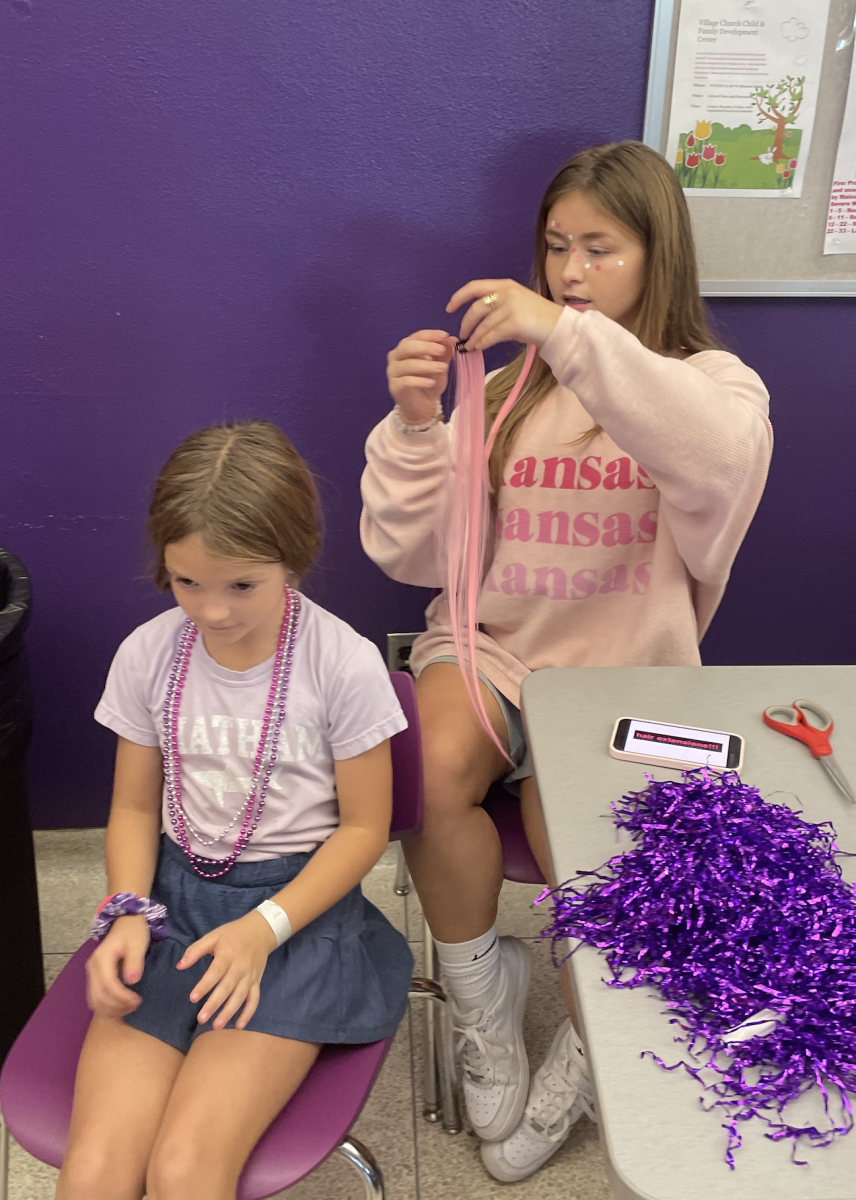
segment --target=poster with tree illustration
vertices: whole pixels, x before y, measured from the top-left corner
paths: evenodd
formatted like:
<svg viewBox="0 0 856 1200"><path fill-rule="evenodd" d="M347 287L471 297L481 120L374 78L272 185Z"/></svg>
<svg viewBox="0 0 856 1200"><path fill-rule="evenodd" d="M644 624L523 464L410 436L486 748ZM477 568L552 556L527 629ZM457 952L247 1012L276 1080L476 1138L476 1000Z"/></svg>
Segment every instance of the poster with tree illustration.
<svg viewBox="0 0 856 1200"><path fill-rule="evenodd" d="M667 151L682 186L689 195L799 198L814 124L829 0L757 0L749 9L743 0L682 0L679 25Z"/></svg>

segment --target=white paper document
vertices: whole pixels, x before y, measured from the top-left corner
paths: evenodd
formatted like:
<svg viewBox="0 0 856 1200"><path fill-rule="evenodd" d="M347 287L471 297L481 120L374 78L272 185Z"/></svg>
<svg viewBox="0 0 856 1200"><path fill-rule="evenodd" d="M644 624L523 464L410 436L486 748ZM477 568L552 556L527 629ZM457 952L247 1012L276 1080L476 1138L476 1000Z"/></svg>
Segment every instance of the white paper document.
<svg viewBox="0 0 856 1200"><path fill-rule="evenodd" d="M824 255L856 253L856 57L854 57L854 65L851 69L848 93L833 177L824 245Z"/></svg>
<svg viewBox="0 0 856 1200"><path fill-rule="evenodd" d="M830 0L682 0L680 14L666 156L672 163L684 190L690 195L780 198L800 197L814 123Z"/></svg>

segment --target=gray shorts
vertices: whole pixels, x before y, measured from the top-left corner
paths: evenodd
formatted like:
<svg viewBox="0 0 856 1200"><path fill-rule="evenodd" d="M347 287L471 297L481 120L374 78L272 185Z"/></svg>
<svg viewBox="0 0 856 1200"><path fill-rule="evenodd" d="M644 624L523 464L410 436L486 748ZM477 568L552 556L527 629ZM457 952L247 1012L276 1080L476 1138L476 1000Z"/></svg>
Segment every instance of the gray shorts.
<svg viewBox="0 0 856 1200"><path fill-rule="evenodd" d="M520 780L534 775L530 753L526 740L521 710L510 702L479 669L478 676L497 701L505 722L508 736L510 756L515 765L502 780L506 789L516 796L520 796ZM434 657L425 667L440 662L458 663L457 657L452 655Z"/></svg>

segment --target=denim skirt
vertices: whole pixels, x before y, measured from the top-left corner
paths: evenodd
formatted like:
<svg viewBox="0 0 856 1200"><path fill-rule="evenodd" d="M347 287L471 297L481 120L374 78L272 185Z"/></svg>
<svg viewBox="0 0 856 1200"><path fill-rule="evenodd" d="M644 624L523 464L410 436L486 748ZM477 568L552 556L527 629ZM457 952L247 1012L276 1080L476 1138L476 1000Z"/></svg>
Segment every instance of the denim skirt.
<svg viewBox="0 0 856 1200"><path fill-rule="evenodd" d="M260 983L260 1002L246 1029L300 1041L354 1044L372 1042L394 1033L406 1010L413 960L405 939L363 895L358 886L270 954ZM196 1019L205 999L192 1003L188 997L213 960L208 956L184 971L175 968L186 948L216 927L238 919L275 894L299 873L312 854L302 853L257 862L237 863L217 880L203 880L192 869L183 851L164 834L151 897L167 907L171 936L149 945L141 981L132 987L143 999L137 1010L124 1018L127 1023L186 1053L195 1037L211 1029L214 1016L203 1026ZM234 1028L239 1011L225 1026Z"/></svg>

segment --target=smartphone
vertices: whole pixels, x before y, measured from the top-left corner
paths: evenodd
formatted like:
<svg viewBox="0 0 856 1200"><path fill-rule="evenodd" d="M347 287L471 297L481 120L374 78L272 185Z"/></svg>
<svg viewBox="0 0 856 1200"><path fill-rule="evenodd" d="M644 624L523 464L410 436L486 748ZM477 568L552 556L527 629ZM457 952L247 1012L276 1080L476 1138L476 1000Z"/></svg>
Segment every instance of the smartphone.
<svg viewBox="0 0 856 1200"><path fill-rule="evenodd" d="M668 724L633 718L621 718L616 721L610 741L609 753L614 758L647 764L686 769L707 767L717 770L741 770L743 763L744 739L737 734Z"/></svg>

